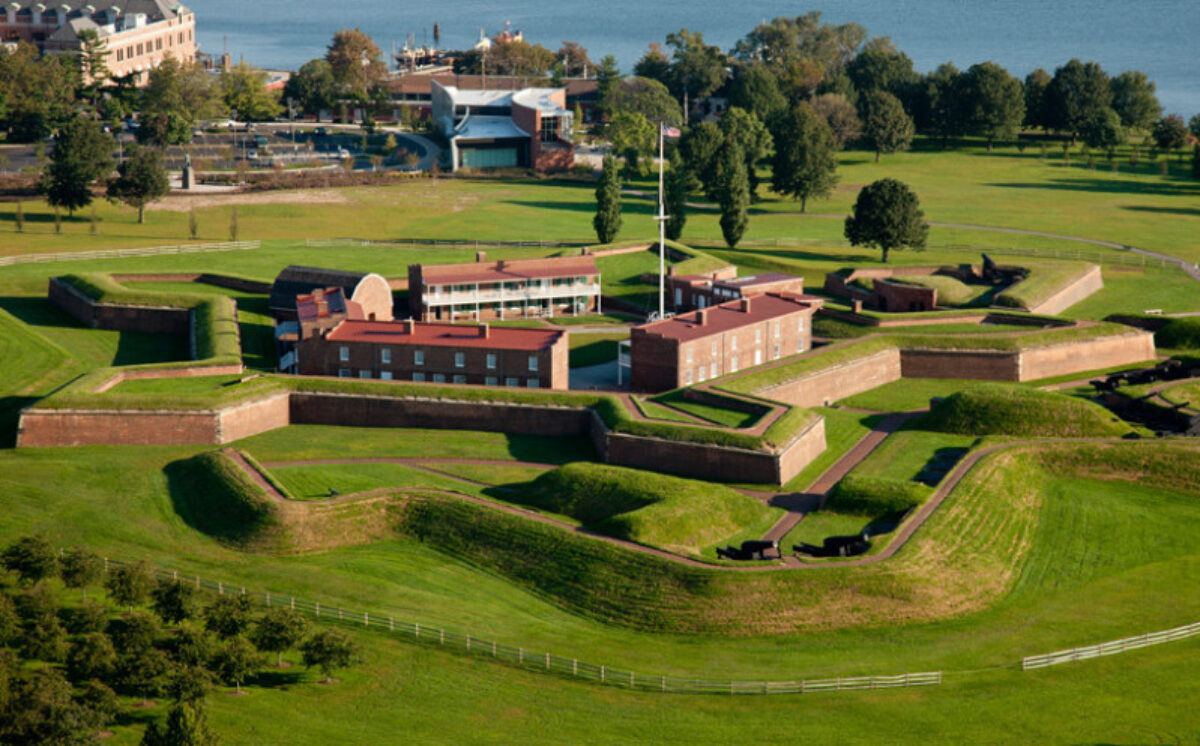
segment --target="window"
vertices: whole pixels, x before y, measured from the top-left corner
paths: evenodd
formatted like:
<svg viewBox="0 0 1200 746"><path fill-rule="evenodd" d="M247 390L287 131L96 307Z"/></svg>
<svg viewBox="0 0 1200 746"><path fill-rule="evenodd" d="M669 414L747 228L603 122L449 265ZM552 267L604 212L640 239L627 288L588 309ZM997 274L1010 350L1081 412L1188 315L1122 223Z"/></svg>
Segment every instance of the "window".
<svg viewBox="0 0 1200 746"><path fill-rule="evenodd" d="M155 41L156 51L162 49L162 38L160 38Z"/></svg>
<svg viewBox="0 0 1200 746"><path fill-rule="evenodd" d="M737 336L732 334L731 339L731 349L735 351L737 350Z"/></svg>
<svg viewBox="0 0 1200 746"><path fill-rule="evenodd" d="M802 337L797 340L797 352L800 353L804 352L804 341Z"/></svg>
<svg viewBox="0 0 1200 746"><path fill-rule="evenodd" d="M372 371L368 369L359 369L359 378L366 379L372 378Z"/></svg>
<svg viewBox="0 0 1200 746"><path fill-rule="evenodd" d="M380 379L385 380L393 380L393 375L391 371L381 371Z"/></svg>
<svg viewBox="0 0 1200 746"><path fill-rule="evenodd" d="M446 379L444 374L436 373L432 375L432 381L435 383L445 383Z"/></svg>
<svg viewBox="0 0 1200 746"><path fill-rule="evenodd" d="M781 348L780 344L775 344L773 350L773 359L777 360L780 358Z"/></svg>
<svg viewBox="0 0 1200 746"><path fill-rule="evenodd" d="M693 363L693 348L688 348L685 352L685 357L686 363L690 365Z"/></svg>
<svg viewBox="0 0 1200 746"><path fill-rule="evenodd" d="M528 378L526 384L528 388L540 388L540 379L536 377Z"/></svg>
<svg viewBox="0 0 1200 746"><path fill-rule="evenodd" d="M515 377L505 377L505 386L510 387L517 387L519 384L519 379Z"/></svg>
<svg viewBox="0 0 1200 746"><path fill-rule="evenodd" d="M754 364L758 365L762 363L762 349L754 349Z"/></svg>
<svg viewBox="0 0 1200 746"><path fill-rule="evenodd" d="M486 365L487 369L495 369L497 366L497 355L494 353L487 353L486 358Z"/></svg>
<svg viewBox="0 0 1200 746"><path fill-rule="evenodd" d="M693 372L691 368L687 368L685 372L685 385L693 385Z"/></svg>
<svg viewBox="0 0 1200 746"><path fill-rule="evenodd" d="M542 142L552 142L558 139L559 135L559 117L550 117L542 116L540 124L540 138Z"/></svg>
<svg viewBox="0 0 1200 746"><path fill-rule="evenodd" d="M124 57L124 50L120 48L116 50L116 61L122 61Z"/></svg>
<svg viewBox="0 0 1200 746"><path fill-rule="evenodd" d="M338 368L338 377L346 378L350 376L350 370L346 368Z"/></svg>
<svg viewBox="0 0 1200 746"><path fill-rule="evenodd" d="M713 361L710 365L710 369L709 378L717 378L717 364Z"/></svg>
<svg viewBox="0 0 1200 746"><path fill-rule="evenodd" d="M711 344L711 354L715 357L718 353L718 342L714 339Z"/></svg>
<svg viewBox="0 0 1200 746"><path fill-rule="evenodd" d="M486 376L485 379L485 385L492 386L498 386L498 378L495 376Z"/></svg>
<svg viewBox="0 0 1200 746"><path fill-rule="evenodd" d="M349 361L350 357L350 350L348 346L343 345L339 347L339 362L345 362Z"/></svg>
<svg viewBox="0 0 1200 746"><path fill-rule="evenodd" d="M425 373L421 372L417 372L413 374L413 382L424 382L426 379Z"/></svg>
<svg viewBox="0 0 1200 746"><path fill-rule="evenodd" d="M391 352L390 348L382 348L380 352L381 362L382 364L389 365L391 364Z"/></svg>
<svg viewBox="0 0 1200 746"><path fill-rule="evenodd" d="M704 365L700 365L696 370L698 379L700 382L704 382L706 379L706 368Z"/></svg>
<svg viewBox="0 0 1200 746"><path fill-rule="evenodd" d="M454 366L457 368L461 368L465 367L465 353L461 352L454 352Z"/></svg>
<svg viewBox="0 0 1200 746"><path fill-rule="evenodd" d="M737 356L732 356L731 361L730 368L731 372L736 373L738 370L738 360Z"/></svg>
<svg viewBox="0 0 1200 746"><path fill-rule="evenodd" d="M533 355L528 357L528 371L538 371L538 357Z"/></svg>
<svg viewBox="0 0 1200 746"><path fill-rule="evenodd" d="M797 330L799 334L804 334L804 318L805 317L801 316L797 318L798 323Z"/></svg>
<svg viewBox="0 0 1200 746"><path fill-rule="evenodd" d="M762 342L762 328L760 327L755 329L755 343L757 344Z"/></svg>
<svg viewBox="0 0 1200 746"><path fill-rule="evenodd" d="M424 365L425 355L423 350L414 350L414 365Z"/></svg>
<svg viewBox="0 0 1200 746"><path fill-rule="evenodd" d="M773 337L777 339L780 337L781 326L780 322L776 321L773 325Z"/></svg>
<svg viewBox="0 0 1200 746"><path fill-rule="evenodd" d="M144 45L140 43L136 45L136 52L139 56L143 54L144 50Z"/></svg>
<svg viewBox="0 0 1200 746"><path fill-rule="evenodd" d="M457 374L453 376L453 383L458 384L467 384L466 376L461 374Z"/></svg>

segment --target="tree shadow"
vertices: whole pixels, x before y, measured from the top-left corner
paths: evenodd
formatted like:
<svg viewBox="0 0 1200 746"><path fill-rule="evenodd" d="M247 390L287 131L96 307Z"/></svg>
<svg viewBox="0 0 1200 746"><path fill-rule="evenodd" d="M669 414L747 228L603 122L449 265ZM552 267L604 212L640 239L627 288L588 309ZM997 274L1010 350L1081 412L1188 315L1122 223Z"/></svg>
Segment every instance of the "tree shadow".
<svg viewBox="0 0 1200 746"><path fill-rule="evenodd" d="M25 324L31 326L81 328L86 328L73 317L52 304L44 297L22 296L0 297L0 307Z"/></svg>
<svg viewBox="0 0 1200 746"><path fill-rule="evenodd" d="M538 209L567 211L593 214L597 211L594 202L555 201L543 200L519 200L504 200L505 204L527 207ZM623 194L622 205L622 214L654 215L656 207L646 200L636 200Z"/></svg>
<svg viewBox="0 0 1200 746"><path fill-rule="evenodd" d="M1196 217L1200 215L1200 208L1175 208L1159 207L1139 205L1127 205L1120 208L1124 210L1162 214L1171 214Z"/></svg>
<svg viewBox="0 0 1200 746"><path fill-rule="evenodd" d="M305 677L306 668L294 665L287 669L270 668L261 670L246 682L255 686L265 688L283 688L302 683ZM270 665L275 665L272 660Z"/></svg>
<svg viewBox="0 0 1200 746"><path fill-rule="evenodd" d="M964 447L944 447L936 450L933 455L923 466L913 480L931 487L936 486L955 465L965 456L969 449Z"/></svg>
<svg viewBox="0 0 1200 746"><path fill-rule="evenodd" d="M996 182L984 184L985 186L1009 189L1040 189L1097 193L1113 193L1164 196L1194 196L1200 188L1193 184L1150 183L1114 177L1105 179L1098 178L1070 179L1054 178L1038 182Z"/></svg>
<svg viewBox="0 0 1200 746"><path fill-rule="evenodd" d="M121 366L180 361L190 359L187 337L181 334L151 333L124 331L119 333L117 350L111 363L114 366Z"/></svg>
<svg viewBox="0 0 1200 746"><path fill-rule="evenodd" d="M506 434L508 452L515 460L538 463L561 464L577 461L596 461L596 454L592 442L583 435L552 436L542 435Z"/></svg>

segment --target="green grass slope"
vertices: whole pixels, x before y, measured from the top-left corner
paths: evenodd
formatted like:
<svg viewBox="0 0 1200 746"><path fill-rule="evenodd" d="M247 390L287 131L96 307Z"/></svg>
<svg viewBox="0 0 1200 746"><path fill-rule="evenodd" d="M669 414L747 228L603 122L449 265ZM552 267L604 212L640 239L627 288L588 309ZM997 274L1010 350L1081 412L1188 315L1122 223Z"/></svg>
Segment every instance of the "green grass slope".
<svg viewBox="0 0 1200 746"><path fill-rule="evenodd" d="M621 467L577 462L546 473L533 482L523 499L540 508L576 518L591 530L615 537L684 552L698 553L700 549L740 533L748 527L762 524L779 511L724 486Z"/></svg>
<svg viewBox="0 0 1200 746"><path fill-rule="evenodd" d="M1001 384L980 384L951 395L938 404L914 426L921 429L969 435L1006 435L1026 437L1118 437L1130 432L1130 427L1099 405L1060 394Z"/></svg>

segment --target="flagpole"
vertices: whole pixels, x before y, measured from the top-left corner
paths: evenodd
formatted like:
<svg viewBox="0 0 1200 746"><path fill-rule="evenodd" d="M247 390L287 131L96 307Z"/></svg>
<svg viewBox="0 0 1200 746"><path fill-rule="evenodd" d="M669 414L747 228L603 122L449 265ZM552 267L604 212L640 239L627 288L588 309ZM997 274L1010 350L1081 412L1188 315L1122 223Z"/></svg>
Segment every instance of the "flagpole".
<svg viewBox="0 0 1200 746"><path fill-rule="evenodd" d="M659 136L659 171L658 214L657 218L659 225L660 240L659 263L659 306L658 311L659 319L665 318L665 223L664 186L664 125L660 121Z"/></svg>

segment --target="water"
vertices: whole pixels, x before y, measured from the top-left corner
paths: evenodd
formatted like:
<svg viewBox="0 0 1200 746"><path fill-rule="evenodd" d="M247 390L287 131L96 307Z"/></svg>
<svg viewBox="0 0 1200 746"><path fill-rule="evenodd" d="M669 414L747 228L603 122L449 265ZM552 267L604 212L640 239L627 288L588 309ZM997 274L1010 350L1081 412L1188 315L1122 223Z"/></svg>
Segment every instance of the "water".
<svg viewBox="0 0 1200 746"><path fill-rule="evenodd" d="M335 29L358 26L373 37L385 53L412 34L418 44L431 42L434 21L440 23L442 48L466 48L477 40L481 25L493 36L509 20L528 40L555 50L565 38L583 43L594 60L612 53L627 72L650 44L685 26L704 33L706 40L727 49L761 20L781 15L797 16L812 7L776 0L748 4L711 0L610 0L606 3L456 0L439 3L411 3L393 0L356 0L345 5L309 0L260 0L247 6L243 0L188 0L197 14L199 40L205 52L219 54L225 45L234 56L261 67L292 69L323 53ZM914 60L917 70L927 71L948 60L961 67L991 59L1021 77L1039 66L1052 70L1073 57L1100 62L1112 76L1130 68L1143 71L1158 84L1158 95L1166 110L1189 116L1200 112L1200 82L1196 59L1200 20L1193 0L1144 0L1136 3L1116 0L843 0L822 9L825 22L858 22L873 36L887 35Z"/></svg>

